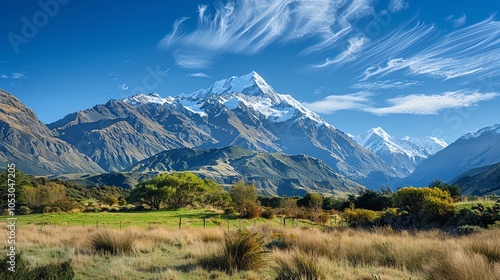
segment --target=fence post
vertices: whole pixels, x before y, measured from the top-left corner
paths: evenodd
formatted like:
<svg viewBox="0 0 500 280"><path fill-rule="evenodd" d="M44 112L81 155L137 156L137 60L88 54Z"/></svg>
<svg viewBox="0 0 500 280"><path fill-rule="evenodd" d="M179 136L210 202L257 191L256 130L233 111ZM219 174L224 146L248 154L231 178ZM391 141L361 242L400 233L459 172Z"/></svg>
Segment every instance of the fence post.
<svg viewBox="0 0 500 280"><path fill-rule="evenodd" d="M203 227L205 230L206 226L206 217L204 217L203 220Z"/></svg>
<svg viewBox="0 0 500 280"><path fill-rule="evenodd" d="M228 217L227 219L227 224L228 232L230 229L230 221Z"/></svg>
<svg viewBox="0 0 500 280"><path fill-rule="evenodd" d="M120 230L122 230L122 221L120 221Z"/></svg>
<svg viewBox="0 0 500 280"><path fill-rule="evenodd" d="M179 229L181 229L182 223L182 217L179 217Z"/></svg>
<svg viewBox="0 0 500 280"><path fill-rule="evenodd" d="M286 227L286 219L287 218L283 217L283 226Z"/></svg>
<svg viewBox="0 0 500 280"><path fill-rule="evenodd" d="M96 221L96 227L98 230L99 227L99 223L97 219Z"/></svg>

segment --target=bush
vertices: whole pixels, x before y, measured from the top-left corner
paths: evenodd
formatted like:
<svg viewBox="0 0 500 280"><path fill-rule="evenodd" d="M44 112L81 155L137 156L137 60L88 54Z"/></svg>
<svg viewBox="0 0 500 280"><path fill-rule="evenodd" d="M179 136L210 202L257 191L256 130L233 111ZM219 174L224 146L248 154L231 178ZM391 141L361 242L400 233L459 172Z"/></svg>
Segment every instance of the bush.
<svg viewBox="0 0 500 280"><path fill-rule="evenodd" d="M379 216L380 215L376 212L371 210L361 209L346 209L343 213L343 217L348 221L349 225L354 226L372 226Z"/></svg>
<svg viewBox="0 0 500 280"><path fill-rule="evenodd" d="M263 247L264 239L257 233L251 233L245 230L238 230L235 234L226 236L222 250L217 254L200 258L200 264L205 268L211 270L215 269L232 273L233 271L259 269L265 265L266 255L269 253Z"/></svg>
<svg viewBox="0 0 500 280"><path fill-rule="evenodd" d="M275 271L277 272L276 280L314 280L325 279L325 273L323 268L318 264L317 259L312 256L307 255L297 250L293 255L287 256L279 257L276 261Z"/></svg>
<svg viewBox="0 0 500 280"><path fill-rule="evenodd" d="M457 233L461 235L465 235L482 232L485 229L479 226L465 225L462 226L459 226L457 229Z"/></svg>
<svg viewBox="0 0 500 280"><path fill-rule="evenodd" d="M257 202L253 201L247 201L246 200L244 210L245 208L245 212L243 215L244 219L245 218L251 219L260 217L262 209L261 208L261 207Z"/></svg>
<svg viewBox="0 0 500 280"><path fill-rule="evenodd" d="M23 215L27 215L31 213L31 209L27 206L21 206L19 209L18 214Z"/></svg>
<svg viewBox="0 0 500 280"><path fill-rule="evenodd" d="M227 215L233 215L237 212L236 211L234 207L228 207L224 209L224 214Z"/></svg>
<svg viewBox="0 0 500 280"><path fill-rule="evenodd" d="M49 264L45 266L36 267L32 269L29 269L27 263L23 260L22 255L18 255L16 262L16 268L15 272L8 271L9 265L6 261L9 261L9 256L3 259L0 264L0 279L6 280L29 279L59 280L69 280L74 278L75 274L73 269L69 261L64 262L56 264Z"/></svg>
<svg viewBox="0 0 500 280"><path fill-rule="evenodd" d="M261 213L262 218L269 219L274 219L276 216L275 210L273 208L269 207L263 207L262 215Z"/></svg>
<svg viewBox="0 0 500 280"><path fill-rule="evenodd" d="M115 255L120 254L132 254L134 250L133 247L137 237L129 232L119 234L108 230L102 230L93 234L90 238L90 242L92 249L100 253L106 253Z"/></svg>

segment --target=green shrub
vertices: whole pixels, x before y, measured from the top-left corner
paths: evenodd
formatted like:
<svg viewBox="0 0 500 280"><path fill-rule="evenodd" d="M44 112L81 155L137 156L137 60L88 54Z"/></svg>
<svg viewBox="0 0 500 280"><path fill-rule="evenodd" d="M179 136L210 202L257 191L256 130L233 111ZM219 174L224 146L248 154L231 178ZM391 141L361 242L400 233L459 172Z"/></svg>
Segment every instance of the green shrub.
<svg viewBox="0 0 500 280"><path fill-rule="evenodd" d="M132 254L134 250L133 247L137 237L129 232L121 233L119 234L113 231L106 230L98 231L91 235L90 242L92 249L100 253L106 253L115 255L120 254Z"/></svg>
<svg viewBox="0 0 500 280"><path fill-rule="evenodd" d="M345 209L343 213L343 217L348 221L349 225L354 226L370 226L379 218L379 214L376 211L363 209Z"/></svg>
<svg viewBox="0 0 500 280"><path fill-rule="evenodd" d="M9 260L9 256L3 259L0 264L0 279L7 280L41 279L48 280L69 280L74 278L75 274L73 269L69 261L64 262L55 264L49 264L45 266L39 266L29 270L27 263L23 260L22 255L18 255L16 261L16 267L15 272L12 272L7 269L11 266L7 263Z"/></svg>
<svg viewBox="0 0 500 280"><path fill-rule="evenodd" d="M269 253L263 247L264 239L257 233L251 233L245 230L240 230L234 234L226 236L222 250L218 254L202 257L200 260L200 264L205 268L211 270L215 269L232 273L233 271L259 269L265 265L266 255Z"/></svg>
<svg viewBox="0 0 500 280"><path fill-rule="evenodd" d="M482 232L485 229L479 226L468 225L464 225L462 226L457 227L457 233L461 235L465 235Z"/></svg>
<svg viewBox="0 0 500 280"><path fill-rule="evenodd" d="M19 209L18 214L23 215L27 215L31 213L31 209L27 206L21 206Z"/></svg>
<svg viewBox="0 0 500 280"><path fill-rule="evenodd" d="M236 211L234 207L228 207L224 209L224 214L227 215L233 215L237 212Z"/></svg>
<svg viewBox="0 0 500 280"><path fill-rule="evenodd" d="M263 207L263 210L261 214L262 218L269 219L274 219L276 216L275 210L273 208L269 207Z"/></svg>

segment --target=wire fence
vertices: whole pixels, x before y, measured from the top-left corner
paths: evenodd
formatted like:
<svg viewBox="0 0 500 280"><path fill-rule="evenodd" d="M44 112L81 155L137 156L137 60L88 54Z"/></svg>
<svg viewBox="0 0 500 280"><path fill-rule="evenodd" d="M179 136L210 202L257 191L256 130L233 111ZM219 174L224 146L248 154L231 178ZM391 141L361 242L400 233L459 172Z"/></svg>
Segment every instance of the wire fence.
<svg viewBox="0 0 500 280"><path fill-rule="evenodd" d="M255 219L243 219L232 217L205 217L201 218L175 217L160 220L156 219L136 221L128 219L119 220L99 219L80 219L62 220L55 217L49 217L45 219L35 220L24 219L19 215L16 223L18 228L35 227L40 230L52 227L70 227L95 228L126 229L131 227L152 229L155 228L174 229L207 228L221 228L229 230L233 230L249 228L258 224L267 224L288 227L315 228L332 228L346 225L345 221L333 215L328 223L317 223L307 220L292 218L278 217L270 219L257 218ZM6 225L8 220L4 220Z"/></svg>

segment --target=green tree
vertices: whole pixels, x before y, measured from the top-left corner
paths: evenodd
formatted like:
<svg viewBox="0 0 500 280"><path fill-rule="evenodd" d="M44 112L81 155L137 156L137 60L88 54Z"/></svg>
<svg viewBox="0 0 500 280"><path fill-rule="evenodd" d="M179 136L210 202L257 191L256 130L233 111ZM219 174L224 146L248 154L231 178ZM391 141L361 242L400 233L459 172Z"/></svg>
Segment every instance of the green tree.
<svg viewBox="0 0 500 280"><path fill-rule="evenodd" d="M130 200L133 202L138 202L143 203L155 209L159 209L163 207L180 208L189 205L194 205L198 203L203 204L210 204L219 207L225 207L229 202L229 197L222 187L211 181L205 181L194 174L189 172L181 172L183 173L161 174L150 180L139 184L131 191Z"/></svg>
<svg viewBox="0 0 500 280"><path fill-rule="evenodd" d="M366 189L361 191L359 196L356 199L355 204L356 208L372 210L377 211L381 211L391 206L392 205L391 196L389 195L385 195L380 192L375 191Z"/></svg>
<svg viewBox="0 0 500 280"><path fill-rule="evenodd" d="M322 209L323 203L323 197L321 194L317 193L311 193L307 192L305 196L297 201L297 205L313 209L315 210Z"/></svg>
<svg viewBox="0 0 500 280"><path fill-rule="evenodd" d="M108 205L111 206L118 204L118 200L115 196L111 195L110 195L106 197L103 202Z"/></svg>
<svg viewBox="0 0 500 280"><path fill-rule="evenodd" d="M441 180L437 179L430 183L428 187L430 188L434 188L435 187L446 191L449 192L450 196L453 198L457 198L461 196L462 192L461 187L457 184L450 185Z"/></svg>
<svg viewBox="0 0 500 280"><path fill-rule="evenodd" d="M240 180L230 189L229 194L231 198L236 209L242 214L246 213L245 209L245 205L249 202L255 202L257 199L257 191L256 187L252 184L246 184Z"/></svg>
<svg viewBox="0 0 500 280"><path fill-rule="evenodd" d="M455 209L452 198L448 192L438 188L422 188L406 187L397 191L393 199L394 205L400 209L400 211L405 211L410 215L414 217L424 225L435 223L443 224L452 216L454 215Z"/></svg>
<svg viewBox="0 0 500 280"><path fill-rule="evenodd" d="M134 188L131 192L130 197L131 202L137 202L145 204L154 209L159 209L164 206L168 197L168 193L167 189L161 186L159 188L155 183L155 178L147 182L141 183Z"/></svg>

